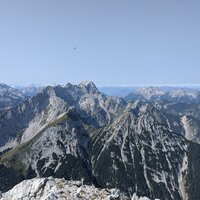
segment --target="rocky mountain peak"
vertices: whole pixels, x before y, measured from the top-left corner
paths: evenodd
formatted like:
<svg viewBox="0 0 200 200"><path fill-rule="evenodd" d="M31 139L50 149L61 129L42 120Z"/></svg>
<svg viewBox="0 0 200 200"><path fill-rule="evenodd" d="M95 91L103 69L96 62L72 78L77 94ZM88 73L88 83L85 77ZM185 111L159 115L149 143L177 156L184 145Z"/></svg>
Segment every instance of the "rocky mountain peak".
<svg viewBox="0 0 200 200"><path fill-rule="evenodd" d="M68 82L64 87L69 88L73 88L74 85Z"/></svg>
<svg viewBox="0 0 200 200"><path fill-rule="evenodd" d="M52 200L57 199L64 200L73 199L80 200L84 199L103 200L112 200L116 199L121 200L128 200L128 197L127 197L122 193L116 189L112 189L108 190L95 188L94 186L83 185L80 181L67 181L63 179L55 179L51 177L47 178L37 178L30 180L26 180L17 185L11 190L4 194L2 196L1 200L14 200L25 199L30 200L28 199L43 200Z"/></svg>
<svg viewBox="0 0 200 200"><path fill-rule="evenodd" d="M87 91L91 93L97 93L98 91L98 90L95 84L91 81L84 81L80 83L79 86L85 88L86 88Z"/></svg>
<svg viewBox="0 0 200 200"><path fill-rule="evenodd" d="M42 91L48 94L50 96L55 96L55 88L52 86L48 86Z"/></svg>
<svg viewBox="0 0 200 200"><path fill-rule="evenodd" d="M170 92L170 96L173 98L181 98L185 97L186 99L186 96L188 100L194 100L198 98L199 96L199 92L193 90L183 89L181 90L180 88L179 90L175 90Z"/></svg>
<svg viewBox="0 0 200 200"><path fill-rule="evenodd" d="M23 102L28 99L28 97L22 93L22 92L17 89L11 87L5 84L2 84L1 82L0 87L0 111L2 110L6 110L19 104Z"/></svg>
<svg viewBox="0 0 200 200"><path fill-rule="evenodd" d="M11 87L3 83L0 83L0 87L1 89L4 88L9 88Z"/></svg>
<svg viewBox="0 0 200 200"><path fill-rule="evenodd" d="M22 92L14 88L2 83L0 83L0 95L3 95L11 93L12 94L18 96L16 95L20 96L24 96Z"/></svg>
<svg viewBox="0 0 200 200"><path fill-rule="evenodd" d="M149 100L150 99L155 96L161 96L166 94L166 91L161 88L157 87L154 87L150 86L152 87L147 87L141 88L137 90L137 93L142 95L147 99Z"/></svg>

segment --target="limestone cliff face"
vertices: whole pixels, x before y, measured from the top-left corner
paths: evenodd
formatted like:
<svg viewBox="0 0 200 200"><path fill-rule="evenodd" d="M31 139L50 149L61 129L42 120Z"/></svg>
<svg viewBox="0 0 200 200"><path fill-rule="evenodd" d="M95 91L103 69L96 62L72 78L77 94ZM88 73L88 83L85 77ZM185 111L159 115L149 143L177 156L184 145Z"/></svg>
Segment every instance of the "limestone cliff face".
<svg viewBox="0 0 200 200"><path fill-rule="evenodd" d="M1 200L17 200L21 199L32 200L53 200L57 199L62 200L80 200L84 199L101 200L114 200L112 199L121 200L126 200L130 199L118 190L114 189L112 189L108 190L95 188L94 186L82 185L82 183L78 181L67 181L63 179L55 179L51 177L47 178L37 178L30 180L28 180L24 181L17 185L11 190L1 195Z"/></svg>
<svg viewBox="0 0 200 200"><path fill-rule="evenodd" d="M117 188L129 198L141 198L173 200L187 200L200 199L199 180L200 156L200 146L198 138L198 113L197 104L188 104L183 107L177 102L171 104L162 100L154 99L149 101L142 99L128 103L121 98L108 96L101 94L92 82L85 82L78 85L67 84L66 86L47 87L42 92L18 106L0 114L0 150L1 154L0 165L0 190L7 191L19 182L36 177L45 177L64 178L68 180L81 180L85 184L94 185L101 188ZM156 95L163 95L160 90Z"/></svg>
<svg viewBox="0 0 200 200"><path fill-rule="evenodd" d="M0 87L0 112L7 110L15 106L16 106L21 103L28 99L28 96L27 96L20 91L5 84L2 84L1 82Z"/></svg>

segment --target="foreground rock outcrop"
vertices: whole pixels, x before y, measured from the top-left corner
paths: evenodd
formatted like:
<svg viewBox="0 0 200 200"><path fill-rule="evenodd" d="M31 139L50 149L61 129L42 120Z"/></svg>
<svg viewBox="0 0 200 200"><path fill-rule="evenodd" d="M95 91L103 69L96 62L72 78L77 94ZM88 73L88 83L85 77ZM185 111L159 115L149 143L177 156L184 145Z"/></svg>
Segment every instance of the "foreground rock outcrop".
<svg viewBox="0 0 200 200"><path fill-rule="evenodd" d="M48 178L37 178L29 180L26 180L17 185L11 190L6 193L2 194L1 200L17 200L21 199L26 200L53 200L57 199L62 200L92 200L127 200L129 199L118 190L116 189L100 189L96 188L93 186L88 186L84 185L79 181L67 181L63 179L55 179L51 177Z"/></svg>

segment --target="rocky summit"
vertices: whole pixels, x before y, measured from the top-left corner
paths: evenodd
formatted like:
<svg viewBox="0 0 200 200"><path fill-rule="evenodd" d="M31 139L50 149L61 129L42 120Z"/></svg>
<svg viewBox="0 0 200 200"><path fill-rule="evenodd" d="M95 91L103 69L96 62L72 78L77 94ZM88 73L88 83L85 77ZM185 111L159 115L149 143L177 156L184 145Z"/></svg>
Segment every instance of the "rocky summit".
<svg viewBox="0 0 200 200"><path fill-rule="evenodd" d="M42 200L53 200L57 199L62 200L98 200L127 200L128 198L118 190L116 189L100 189L96 188L93 186L81 185L83 184L79 181L67 181L63 179L55 179L51 177L47 178L35 178L31 180L26 180L17 185L11 190L1 195L1 200L17 200L21 199Z"/></svg>
<svg viewBox="0 0 200 200"><path fill-rule="evenodd" d="M131 199L194 200L200 199L200 125L199 121L200 113L200 100L198 91L180 89L173 91L169 91L162 88L142 88L124 98L108 96L100 92L93 82L87 81L75 86L69 83L64 86L47 87L34 96L0 113L0 189L3 193L2 198L7 199L25 198L30 199L110 199Z"/></svg>
<svg viewBox="0 0 200 200"><path fill-rule="evenodd" d="M28 99L28 96L24 94L24 93L17 89L13 87L9 86L5 84L0 83L0 111L8 110L10 108L16 106L21 103Z"/></svg>

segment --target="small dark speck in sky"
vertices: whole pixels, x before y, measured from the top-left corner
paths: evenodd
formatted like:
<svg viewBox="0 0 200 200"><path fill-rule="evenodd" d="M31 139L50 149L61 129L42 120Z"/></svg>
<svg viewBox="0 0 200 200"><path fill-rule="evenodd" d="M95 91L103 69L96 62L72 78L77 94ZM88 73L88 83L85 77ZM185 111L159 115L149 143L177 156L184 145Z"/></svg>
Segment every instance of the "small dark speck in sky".
<svg viewBox="0 0 200 200"><path fill-rule="evenodd" d="M73 50L77 50L77 47L73 47Z"/></svg>

